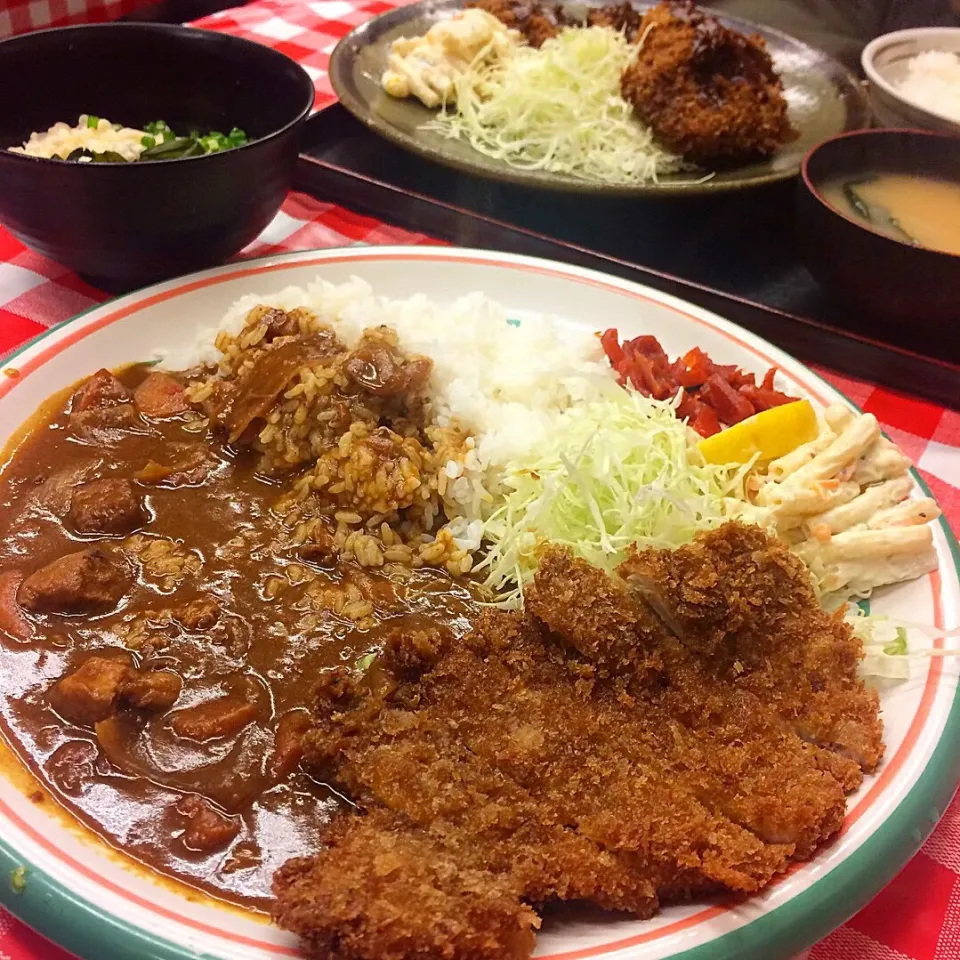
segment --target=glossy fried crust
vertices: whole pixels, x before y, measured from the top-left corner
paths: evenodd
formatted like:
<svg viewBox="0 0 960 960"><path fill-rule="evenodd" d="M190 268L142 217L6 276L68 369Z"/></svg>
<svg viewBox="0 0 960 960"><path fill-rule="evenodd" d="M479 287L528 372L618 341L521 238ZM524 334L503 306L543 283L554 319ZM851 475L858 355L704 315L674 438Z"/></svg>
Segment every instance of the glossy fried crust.
<svg viewBox="0 0 960 960"><path fill-rule="evenodd" d="M675 551L647 551L635 554L622 565L620 573L660 609L689 649L707 654L711 674L738 689L748 691L775 710L805 740L849 758L869 773L875 769L884 751L877 693L866 688L856 671L863 654L862 645L842 619L822 611L804 566L780 541L768 537L758 528L732 522Z"/></svg>
<svg viewBox="0 0 960 960"><path fill-rule="evenodd" d="M695 9L693 5L664 1L646 13L638 31L642 46L634 63L625 70L621 80L622 95L665 147L695 163L716 167L768 156L796 135L789 122L783 88L761 36L745 37Z"/></svg>
<svg viewBox="0 0 960 960"><path fill-rule="evenodd" d="M464 864L458 855L451 856L432 837L387 811L375 811L366 816L342 816L327 830L325 850L317 857L290 860L275 874L274 889L282 908L280 923L300 936L315 955L326 958L376 957L380 960L404 960L408 958L455 957L465 960L511 960L530 956L539 919L534 911L519 901L510 877L497 877Z"/></svg>
<svg viewBox="0 0 960 960"><path fill-rule="evenodd" d="M518 30L531 46L539 48L543 43L559 34L564 27L597 26L609 27L623 33L632 42L637 36L644 16L628 2L600 6L588 9L585 23L567 13L560 4L546 5L530 0L470 0L466 6L481 9L496 17L506 26Z"/></svg>
<svg viewBox="0 0 960 960"><path fill-rule="evenodd" d="M637 637L640 645L651 644L645 652L648 659L654 650L661 670L653 680L630 690L637 700L616 726L616 745L623 750L641 735L650 743L670 771L671 781L687 780L700 800L769 843L791 843L795 856L808 857L820 842L838 830L845 810L844 794L860 784L860 769L852 760L830 753L827 758L797 735L792 723L749 690L712 671L712 658L702 658L679 641L634 592L565 552L556 551L541 563L532 589L527 590L528 607L557 634L580 650L593 649L595 658L609 658L605 646L620 650L619 623L642 622L647 629Z"/></svg>
<svg viewBox="0 0 960 960"><path fill-rule="evenodd" d="M441 632L390 636L373 679L324 684L317 725L306 740L306 761L317 777L334 783L358 805L358 814L335 817L322 853L287 864L276 876L276 921L301 935L318 955L350 960L422 958L526 957L532 951L537 907L552 900L583 900L645 918L663 901L721 889L750 893L761 889L797 858L808 857L843 824L846 791L859 784L860 768L849 756L799 735L796 696L779 686L797 684L792 657L764 672L762 661L778 658L782 627L789 643L810 648L800 659L836 671L853 691L848 635L811 605L805 573L762 533L731 524L679 552L638 553L625 567L628 585L555 548L543 557L523 615L488 610L465 641L453 645ZM838 697L831 702L833 726L861 722L858 705L847 715ZM764 586L766 575L797 598L788 604ZM678 638L660 615L690 632Z"/></svg>

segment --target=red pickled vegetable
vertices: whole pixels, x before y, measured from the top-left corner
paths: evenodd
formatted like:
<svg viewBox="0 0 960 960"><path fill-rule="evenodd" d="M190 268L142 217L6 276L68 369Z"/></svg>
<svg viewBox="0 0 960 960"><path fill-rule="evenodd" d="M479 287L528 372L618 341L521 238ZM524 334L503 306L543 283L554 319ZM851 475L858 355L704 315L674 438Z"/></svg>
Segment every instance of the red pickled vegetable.
<svg viewBox="0 0 960 960"><path fill-rule="evenodd" d="M646 396L661 400L667 400L680 394L676 415L687 420L691 427L703 436L709 436L754 414L796 399L776 390L774 386L776 368L771 368L764 376L759 387L755 375L736 366L715 364L701 348L695 346L682 356L671 362L657 339L649 334L621 343L616 329L610 328L600 335L601 343L621 386L629 386Z"/></svg>
<svg viewBox="0 0 960 960"><path fill-rule="evenodd" d="M668 358L658 340L653 335L643 335L632 340L625 344L624 348L629 350L634 353L641 353L652 361L662 361L664 366L668 366Z"/></svg>
<svg viewBox="0 0 960 960"><path fill-rule="evenodd" d="M618 369L618 365L623 361L624 353L619 343L618 333L616 329L610 328L600 335L600 340L606 355L614 369Z"/></svg>
<svg viewBox="0 0 960 960"><path fill-rule="evenodd" d="M795 399L778 391L761 387L744 387L741 392L751 403L758 412L791 402Z"/></svg>
<svg viewBox="0 0 960 960"><path fill-rule="evenodd" d="M718 374L713 374L699 391L699 398L714 409L721 421L729 425L737 423L755 413L753 406L746 398L730 385L728 381Z"/></svg>
<svg viewBox="0 0 960 960"><path fill-rule="evenodd" d="M686 418L692 422L698 415L702 406L703 406L697 398L692 392L684 390L676 411L679 418Z"/></svg>
<svg viewBox="0 0 960 960"><path fill-rule="evenodd" d="M682 387L692 387L702 385L712 373L714 365L707 355L699 347L695 347L681 357L682 371L678 377L678 381Z"/></svg>
<svg viewBox="0 0 960 960"><path fill-rule="evenodd" d="M661 399L662 386L655 375L651 361L641 353L637 352L631 355L632 371L631 380L635 388L644 394Z"/></svg>
<svg viewBox="0 0 960 960"><path fill-rule="evenodd" d="M700 404L698 414L690 420L690 425L693 430L703 437L708 437L720 432L721 426L718 416L712 407L705 404Z"/></svg>

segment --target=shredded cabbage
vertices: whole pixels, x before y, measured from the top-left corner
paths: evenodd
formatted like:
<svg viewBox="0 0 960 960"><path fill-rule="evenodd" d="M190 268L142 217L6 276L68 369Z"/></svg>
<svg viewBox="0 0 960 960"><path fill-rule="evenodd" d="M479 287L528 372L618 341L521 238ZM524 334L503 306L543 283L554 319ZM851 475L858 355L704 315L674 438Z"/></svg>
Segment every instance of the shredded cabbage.
<svg viewBox="0 0 960 960"><path fill-rule="evenodd" d="M620 94L620 75L636 55L637 46L629 43L621 33L607 27L568 28L538 48L518 45L507 55L490 59L483 50L455 81L456 101L425 126L452 139L463 139L481 153L521 169L550 171L608 183L648 182L683 168L682 160L660 148Z"/></svg>
<svg viewBox="0 0 960 960"><path fill-rule="evenodd" d="M871 613L869 601L861 601L857 604L849 604L844 611L844 619L850 626L854 635L862 641L865 654L858 671L863 677L884 680L905 680L910 678L910 654L906 629L892 622L885 616Z"/></svg>
<svg viewBox="0 0 960 960"><path fill-rule="evenodd" d="M892 620L884 614L872 614L869 601L864 600L849 604L844 611L844 619L851 627L854 634L863 642L864 656L859 669L860 674L866 678L897 681L911 678L911 662L932 657L949 657L960 656L960 647L918 645L910 641L910 635L917 633L925 635L929 639L938 638L945 639L960 636L960 627L950 628L939 628L932 625L906 621L899 618Z"/></svg>
<svg viewBox="0 0 960 960"><path fill-rule="evenodd" d="M502 606L517 605L522 599L523 585L535 571L538 547L546 541L566 545L588 561L610 572L624 559L628 546L674 547L690 541L697 531L718 526L735 513L746 513L744 482L750 465L707 465L690 440L690 430L674 413L677 400L657 401L624 389L606 399L571 408L551 444L526 460L509 465L501 479L503 502L486 520L484 531L490 549L476 569L486 573L486 586L503 593Z"/></svg>

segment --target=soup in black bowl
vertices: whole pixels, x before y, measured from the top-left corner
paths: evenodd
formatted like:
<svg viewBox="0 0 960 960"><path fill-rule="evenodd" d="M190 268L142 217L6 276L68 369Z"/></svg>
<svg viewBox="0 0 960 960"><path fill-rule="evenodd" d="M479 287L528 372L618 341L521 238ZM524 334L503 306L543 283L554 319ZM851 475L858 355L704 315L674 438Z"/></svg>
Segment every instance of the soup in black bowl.
<svg viewBox="0 0 960 960"><path fill-rule="evenodd" d="M804 160L798 194L798 225L800 248L809 269L839 301L875 325L878 335L893 328L902 335L905 326L924 342L924 351L955 362L960 359L960 340L953 325L960 319L960 164L960 138L926 132L899 130L865 130L830 139L812 149Z"/></svg>
<svg viewBox="0 0 960 960"><path fill-rule="evenodd" d="M253 240L273 218L291 184L302 126L314 105L315 90L305 70L283 54L251 41L192 28L153 24L116 23L42 31L0 42L0 89L20 92L0 99L0 220L21 241L109 290L123 290L222 262ZM172 162L143 156L135 162L68 162L10 151L60 122L73 126L81 114L136 130L160 118L174 132L243 132L246 142L231 144L231 149L195 153Z"/></svg>

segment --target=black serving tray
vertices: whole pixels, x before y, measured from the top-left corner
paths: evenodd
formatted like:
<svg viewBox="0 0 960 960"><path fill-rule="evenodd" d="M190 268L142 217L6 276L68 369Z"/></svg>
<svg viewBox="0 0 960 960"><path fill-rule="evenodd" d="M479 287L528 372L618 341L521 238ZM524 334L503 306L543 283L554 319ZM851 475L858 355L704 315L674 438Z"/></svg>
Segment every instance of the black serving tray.
<svg viewBox="0 0 960 960"><path fill-rule="evenodd" d="M936 357L918 352L909 330L884 328L833 301L798 260L793 229L795 184L789 183L710 198L671 198L657 201L592 198L535 190L474 178L402 151L367 129L338 104L318 112L308 121L296 177L297 188L405 228L462 245L540 256L603 270L687 299L745 326L808 363L822 364L841 372L953 406L960 406L960 338L948 337L934 348L943 351Z"/></svg>

